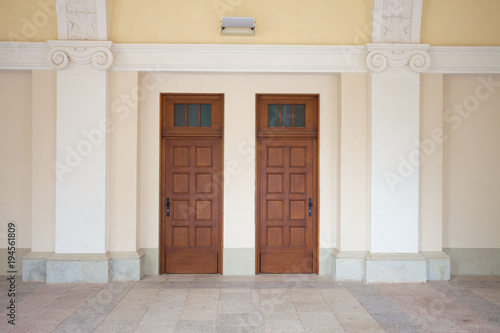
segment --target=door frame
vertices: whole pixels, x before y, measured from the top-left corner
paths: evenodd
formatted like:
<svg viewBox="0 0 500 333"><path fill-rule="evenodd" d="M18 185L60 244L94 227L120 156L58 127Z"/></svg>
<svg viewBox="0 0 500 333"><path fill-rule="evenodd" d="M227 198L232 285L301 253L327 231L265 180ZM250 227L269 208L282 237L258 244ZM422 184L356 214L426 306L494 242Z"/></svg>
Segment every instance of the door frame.
<svg viewBox="0 0 500 333"><path fill-rule="evenodd" d="M319 274L319 214L320 210L319 199L319 126L320 119L319 104L319 94L256 94L255 104L256 108L255 116L256 118L256 124L255 151L256 155L255 172L256 177L255 186L255 213L255 275L261 274L260 249L260 229L259 212L261 208L259 204L259 195L261 182L259 182L260 166L260 140L265 138L270 139L276 138L277 139L298 139L302 138L307 139L313 139L313 153L314 157L313 166L314 173L313 178L313 203L314 201L313 212L314 216L312 229L313 235L312 243L313 253L313 270L312 274ZM266 97L276 99L291 99L295 98L299 101L308 100L313 103L313 108L316 113L315 117L316 123L313 127L307 128L299 133L292 133L285 131L281 128L276 131L266 131L265 129L259 133L260 127L262 124L259 112L260 100Z"/></svg>
<svg viewBox="0 0 500 333"><path fill-rule="evenodd" d="M166 223L163 222L166 214L165 202L166 190L165 185L167 176L165 170L167 157L165 153L167 140L186 139L220 139L220 164L221 168L220 173L217 177L219 190L219 236L218 274L223 274L223 238L224 214L223 210L224 196L224 100L224 94L169 93L160 93L160 158L159 162L160 166L159 205L159 275L166 274ZM215 126L215 130L204 128L196 128L192 129L186 128L174 128L168 123L167 116L167 101L172 99L180 99L189 100L195 103L199 103L204 100L218 100L220 107L220 117L219 124Z"/></svg>

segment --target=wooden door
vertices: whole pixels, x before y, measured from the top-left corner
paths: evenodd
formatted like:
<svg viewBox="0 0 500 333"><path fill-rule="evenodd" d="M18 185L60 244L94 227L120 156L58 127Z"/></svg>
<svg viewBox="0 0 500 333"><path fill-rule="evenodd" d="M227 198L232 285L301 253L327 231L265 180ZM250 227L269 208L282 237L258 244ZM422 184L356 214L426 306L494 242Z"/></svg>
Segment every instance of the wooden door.
<svg viewBox="0 0 500 333"><path fill-rule="evenodd" d="M317 205L317 129L317 103L313 103L318 96L272 96L264 95L257 101L258 125L264 126L257 132L257 213L257 273L317 273ZM285 120L288 109L292 120L281 127ZM296 110L305 114L300 114L297 121L294 118Z"/></svg>
<svg viewBox="0 0 500 333"><path fill-rule="evenodd" d="M218 273L219 235L219 187L217 176L219 175L220 165L221 144L219 139L192 139L178 140L174 139L166 141L166 185L166 251L166 273Z"/></svg>
<svg viewBox="0 0 500 333"><path fill-rule="evenodd" d="M222 155L222 138L216 128L221 128L222 106L221 96L199 95L180 95L166 94L162 99L162 124L164 125L162 133L161 189L160 202L160 244L162 251L160 257L160 273L221 273L222 201L223 188ZM210 110L210 114L203 115L202 110Z"/></svg>

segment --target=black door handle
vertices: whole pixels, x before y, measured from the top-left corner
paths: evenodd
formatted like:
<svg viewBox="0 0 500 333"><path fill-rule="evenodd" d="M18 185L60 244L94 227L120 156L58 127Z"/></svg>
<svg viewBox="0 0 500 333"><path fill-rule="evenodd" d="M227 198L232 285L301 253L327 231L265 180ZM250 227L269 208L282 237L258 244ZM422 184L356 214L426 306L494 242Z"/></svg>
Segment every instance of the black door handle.
<svg viewBox="0 0 500 333"><path fill-rule="evenodd" d="M167 196L166 201L166 215L167 217L170 216L170 200Z"/></svg>
<svg viewBox="0 0 500 333"><path fill-rule="evenodd" d="M312 209L313 203L312 205L312 200L313 199L309 198L308 209L308 214L310 218L312 215Z"/></svg>

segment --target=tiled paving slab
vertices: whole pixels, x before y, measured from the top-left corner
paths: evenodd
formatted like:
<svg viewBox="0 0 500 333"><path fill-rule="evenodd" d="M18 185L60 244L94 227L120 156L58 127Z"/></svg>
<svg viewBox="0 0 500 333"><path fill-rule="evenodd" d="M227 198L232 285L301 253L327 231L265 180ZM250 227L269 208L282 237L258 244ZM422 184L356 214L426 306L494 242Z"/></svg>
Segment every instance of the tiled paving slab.
<svg viewBox="0 0 500 333"><path fill-rule="evenodd" d="M7 283L0 281L0 332L56 332L60 333L99 332L233 332L237 333L254 332L408 332L412 333L435 332L500 332L500 277L491 276L477 277L459 276L445 282L432 282L421 284L386 284L340 283L330 277L313 275L269 275L247 276L191 275L175 275L149 276L138 282L117 282L106 284L48 284L17 281L16 286L16 326L8 325L6 307L10 301L6 292Z"/></svg>

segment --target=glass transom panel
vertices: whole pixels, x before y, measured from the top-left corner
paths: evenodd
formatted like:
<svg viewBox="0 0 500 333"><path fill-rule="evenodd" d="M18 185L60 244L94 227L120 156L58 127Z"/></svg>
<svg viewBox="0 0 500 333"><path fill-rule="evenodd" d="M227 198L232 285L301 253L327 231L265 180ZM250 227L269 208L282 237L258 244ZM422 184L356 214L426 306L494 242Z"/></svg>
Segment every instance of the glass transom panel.
<svg viewBox="0 0 500 333"><path fill-rule="evenodd" d="M305 104L268 104L268 127L305 127Z"/></svg>
<svg viewBox="0 0 500 333"><path fill-rule="evenodd" d="M174 127L212 127L211 119L212 115L211 104L174 104Z"/></svg>

